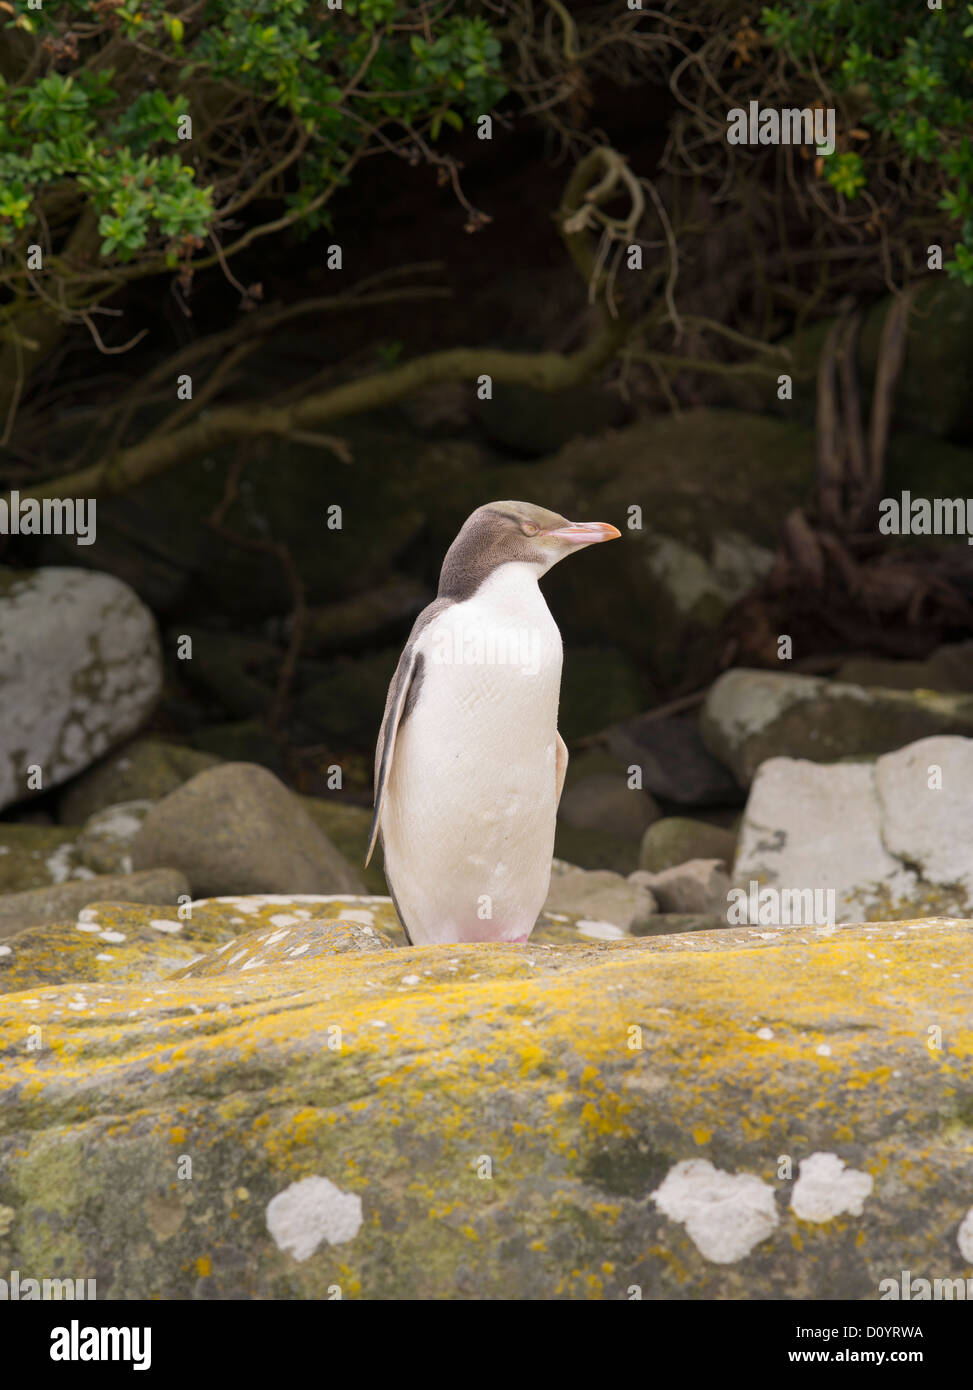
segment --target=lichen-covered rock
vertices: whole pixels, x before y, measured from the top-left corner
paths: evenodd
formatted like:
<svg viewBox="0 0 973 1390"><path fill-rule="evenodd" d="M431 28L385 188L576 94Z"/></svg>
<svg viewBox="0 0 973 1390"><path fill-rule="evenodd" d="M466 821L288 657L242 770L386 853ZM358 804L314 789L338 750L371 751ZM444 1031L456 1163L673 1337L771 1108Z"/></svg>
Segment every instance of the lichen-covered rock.
<svg viewBox="0 0 973 1390"><path fill-rule="evenodd" d="M87 820L77 841L77 848L83 863L88 870L101 874L133 872L132 847L143 822L154 804L151 800L141 799L118 803L93 813Z"/></svg>
<svg viewBox="0 0 973 1390"><path fill-rule="evenodd" d="M54 568L31 571L0 570L0 809L36 791L57 786L137 730L152 708L161 688L162 673L159 641L152 614L129 587L110 575L76 569Z"/></svg>
<svg viewBox="0 0 973 1390"><path fill-rule="evenodd" d="M825 762L884 753L935 734L973 734L973 696L917 690L907 691L870 688L799 675L736 668L721 675L708 693L701 720L702 734L712 753L732 769L742 786L748 786L760 764L773 756L790 756Z"/></svg>
<svg viewBox="0 0 973 1390"><path fill-rule="evenodd" d="M326 1298L336 1285L343 1298L878 1299L880 1280L904 1270L971 1276L973 1030L968 983L971 923L939 922L769 933L747 929L567 946L474 944L333 955L210 978L63 985L0 999L0 1053L5 1058L0 1147L0 1264L24 1271L62 1269L98 1280L97 1298ZM928 1023L942 1030L932 1050Z"/></svg>
<svg viewBox="0 0 973 1390"><path fill-rule="evenodd" d="M303 893L364 892L364 883L287 788L271 772L255 764L227 763L203 772L155 805L147 816L133 844L133 861L139 869L176 863L187 876L196 895L264 893Z"/></svg>
<svg viewBox="0 0 973 1390"><path fill-rule="evenodd" d="M83 908L100 900L114 899L136 903L177 902L179 897L188 895L189 883L178 870L163 867L146 871L119 875L90 875L86 878L62 882L53 886L0 896L0 940L33 925L57 922L75 915Z"/></svg>
<svg viewBox="0 0 973 1390"><path fill-rule="evenodd" d="M641 842L639 861L639 868L657 873L694 859L717 859L729 866L733 861L736 839L734 832L722 827L684 817L664 817L648 828Z"/></svg>
<svg viewBox="0 0 973 1390"><path fill-rule="evenodd" d="M233 939L176 973L178 978L202 978L280 966L287 967L303 966L309 961L323 955L391 950L394 946L391 938L367 923L344 917L335 919L314 919L292 925L264 926Z"/></svg>
<svg viewBox="0 0 973 1390"><path fill-rule="evenodd" d="M330 937L334 950L350 942L355 932L363 939L405 945L405 937L390 898L266 895L180 902L169 896L144 902L97 899L73 911L67 904L58 919L6 938L0 945L0 993L36 988L42 985L105 981L148 981L163 978L179 969L199 963L202 973L225 973L207 970L206 963L214 949L240 941L244 960L251 956L255 937L304 928L313 921L319 929L322 917L332 919L327 928L341 927ZM158 881L170 871L150 871L142 877Z"/></svg>
<svg viewBox="0 0 973 1390"><path fill-rule="evenodd" d="M120 803L136 800L158 800L168 795L200 772L218 764L218 758L198 750L149 738L140 738L130 742L80 775L64 788L58 799L58 811L60 822L79 826L95 813Z"/></svg>
<svg viewBox="0 0 973 1390"><path fill-rule="evenodd" d="M64 828L32 824L0 823L0 895L20 892L61 883L69 879L91 877L92 871L84 865L76 841L75 832Z"/></svg>
<svg viewBox="0 0 973 1390"><path fill-rule="evenodd" d="M745 889L751 884L796 892L833 893L836 921L885 920L925 914L970 915L973 910L973 844L968 831L973 815L973 740L946 736L924 739L868 763L849 762L827 765L777 757L764 763L757 772L744 815L733 873L734 884ZM762 921L773 922L770 909Z"/></svg>

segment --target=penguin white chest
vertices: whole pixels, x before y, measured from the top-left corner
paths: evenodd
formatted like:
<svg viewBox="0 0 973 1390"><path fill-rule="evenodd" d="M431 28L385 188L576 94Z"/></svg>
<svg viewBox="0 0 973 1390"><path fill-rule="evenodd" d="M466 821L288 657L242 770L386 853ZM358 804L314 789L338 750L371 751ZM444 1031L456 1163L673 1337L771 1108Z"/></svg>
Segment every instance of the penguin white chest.
<svg viewBox="0 0 973 1390"><path fill-rule="evenodd" d="M530 933L548 891L556 812L556 732L562 656L560 635L529 565L510 563L497 568L470 599L451 605L430 623L416 641L422 666L411 710L399 729L382 828L387 877L415 942L516 938Z"/></svg>

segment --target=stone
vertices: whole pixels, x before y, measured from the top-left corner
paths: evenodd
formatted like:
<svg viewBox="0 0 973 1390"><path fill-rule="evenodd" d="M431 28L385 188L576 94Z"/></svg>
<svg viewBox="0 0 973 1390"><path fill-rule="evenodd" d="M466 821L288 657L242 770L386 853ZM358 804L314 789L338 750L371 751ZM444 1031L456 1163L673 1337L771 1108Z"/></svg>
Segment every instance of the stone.
<svg viewBox="0 0 973 1390"><path fill-rule="evenodd" d="M364 865L369 840L372 817L371 808L349 802L343 792L327 797L298 796L299 801L315 823L350 864L354 866L362 876L369 892L381 895L387 892L383 868L383 854L380 841L376 842L375 852L368 866Z"/></svg>
<svg viewBox="0 0 973 1390"><path fill-rule="evenodd" d="M650 711L631 720L614 725L605 732L605 741L612 752L627 769L633 765L642 769L642 785L653 795L685 807L729 806L742 801L739 787L734 777L709 751L703 742L696 713L655 718Z"/></svg>
<svg viewBox="0 0 973 1390"><path fill-rule="evenodd" d="M656 912L656 904L651 894L641 885L625 879L622 875L603 870L591 871L573 869L553 876L545 907L547 913L575 913L584 920L610 923L624 931L638 934L638 929Z"/></svg>
<svg viewBox="0 0 973 1390"><path fill-rule="evenodd" d="M971 1245L969 1154L963 1140L973 1101L968 1053L971 922L935 922L769 933L744 927L684 935L552 945L477 945L321 955L305 962L202 978L71 982L0 996L0 1052L5 1057L0 1150L4 1262L9 1269L95 1271L98 1299L325 1299L336 1285L347 1299L631 1299L763 1299L876 1301L882 1278L905 1269L962 1275ZM924 1030L930 1017L943 1027L943 1048L931 1063ZM173 1162L193 1154L194 1182L173 1182ZM793 1177L778 1177L778 1155L793 1155ZM93 956L116 949L89 938ZM475 1174L489 1162L489 1193ZM28 1028L44 1043L27 1051Z"/></svg>
<svg viewBox="0 0 973 1390"><path fill-rule="evenodd" d="M835 679L842 682L904 690L926 690L973 693L973 641L950 644L939 648L923 661L895 660L866 657L852 658L842 663L835 675Z"/></svg>
<svg viewBox="0 0 973 1390"><path fill-rule="evenodd" d="M719 860L728 867L732 863L735 851L736 837L733 832L722 827L685 817L665 817L655 822L645 833L640 843L639 868L652 872L659 872L684 863L689 860Z"/></svg>
<svg viewBox="0 0 973 1390"><path fill-rule="evenodd" d="M149 715L161 691L162 671L160 645L153 616L130 588L110 575L75 569L51 568L32 571L0 570L0 808L61 784L134 733ZM38 768L42 784L29 786L32 768Z"/></svg>
<svg viewBox="0 0 973 1390"><path fill-rule="evenodd" d="M90 904L111 899L140 903L176 903L180 896L189 896L189 885L184 875L177 870L166 867L128 874L91 876L78 881L63 882L55 886L0 896L0 938L9 937L29 927L73 918Z"/></svg>
<svg viewBox="0 0 973 1390"><path fill-rule="evenodd" d="M159 800L205 769L217 765L217 758L194 749L149 738L140 738L129 743L76 778L65 787L58 798L59 819L63 824L80 825L96 812L121 803L136 800Z"/></svg>
<svg viewBox="0 0 973 1390"><path fill-rule="evenodd" d="M345 918L313 919L292 925L266 926L244 933L212 951L177 973L179 978L198 978L241 973L252 970L282 966L301 966L322 955L381 951L393 949L392 939L369 924Z"/></svg>
<svg viewBox="0 0 973 1390"><path fill-rule="evenodd" d="M0 895L25 891L61 883L67 880L91 877L91 870L84 865L76 841L76 832L66 828L36 824L0 823Z"/></svg>
<svg viewBox="0 0 973 1390"><path fill-rule="evenodd" d="M973 696L870 688L799 675L736 668L721 675L710 689L704 705L701 724L704 739L711 752L732 770L742 786L748 786L761 763L776 756L791 756L821 762L884 753L933 734L973 734Z"/></svg>
<svg viewBox="0 0 973 1390"><path fill-rule="evenodd" d="M633 930L631 935L642 936L665 936L693 932L702 932L727 927L725 911L720 914L673 913L660 911L647 920L638 930Z"/></svg>
<svg viewBox="0 0 973 1390"><path fill-rule="evenodd" d="M373 941L376 948L406 945L391 899L334 895L261 895L256 896L147 904L97 899L76 911L64 909L50 922L28 928L6 939L0 952L0 993L30 990L56 983L84 984L125 980L139 982L157 981L192 966L201 975L234 973L255 955L254 941L262 936L266 953L276 961L278 941L285 942L279 959L287 961L286 948L302 942L278 934L301 931L313 921L316 925L313 940L332 953L353 948L355 942ZM558 939L578 940L576 931L559 929Z"/></svg>
<svg viewBox="0 0 973 1390"><path fill-rule="evenodd" d="M637 866L638 844L627 837L623 838L595 829L578 829L559 818L556 824L555 843L555 855L580 867L592 870L604 869L625 875Z"/></svg>
<svg viewBox="0 0 973 1390"><path fill-rule="evenodd" d="M725 919L730 880L723 861L714 859L694 859L653 874L643 869L629 876L629 882L647 889L656 900L661 911L668 913L712 915Z"/></svg>
<svg viewBox="0 0 973 1390"><path fill-rule="evenodd" d="M298 801L272 773L253 763L228 763L204 771L156 804L147 816L133 845L133 860L139 869L174 863L188 876L194 895L209 896L231 893L320 893L365 891L361 877L322 833Z"/></svg>
<svg viewBox="0 0 973 1390"><path fill-rule="evenodd" d="M77 850L85 867L96 874L129 873L133 870L132 847L142 823L154 804L150 799L137 799L110 806L95 812L88 818L77 840Z"/></svg>
<svg viewBox="0 0 973 1390"><path fill-rule="evenodd" d="M590 775L564 788L557 814L566 823L579 830L598 829L622 839L640 842L643 835L660 813L655 801L642 791L629 788L624 773L619 772Z"/></svg>
<svg viewBox="0 0 973 1390"><path fill-rule="evenodd" d="M768 760L757 772L743 820L733 875L733 884L748 891L750 885L798 894L833 893L836 922L894 920L922 914L967 915L973 910L973 848L967 832L973 813L973 740L955 737L933 737L884 755L872 763L847 762L831 765L781 758ZM763 924L776 925L769 896Z"/></svg>

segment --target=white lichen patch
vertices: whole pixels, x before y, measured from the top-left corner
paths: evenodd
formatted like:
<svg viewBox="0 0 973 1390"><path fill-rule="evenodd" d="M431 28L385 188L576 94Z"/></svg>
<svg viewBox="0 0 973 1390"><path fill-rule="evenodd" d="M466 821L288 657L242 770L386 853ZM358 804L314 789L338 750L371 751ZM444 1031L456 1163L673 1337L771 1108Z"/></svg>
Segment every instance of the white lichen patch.
<svg viewBox="0 0 973 1390"><path fill-rule="evenodd" d="M627 934L624 930L614 924L603 921L590 919L582 919L577 922L578 934L588 938L600 940L615 940L625 938Z"/></svg>
<svg viewBox="0 0 973 1390"><path fill-rule="evenodd" d="M841 1214L861 1215L866 1201L874 1186L872 1176L862 1171L846 1168L845 1163L834 1153L818 1152L801 1161L798 1178L792 1193L791 1208L801 1220L820 1223L828 1221Z"/></svg>
<svg viewBox="0 0 973 1390"><path fill-rule="evenodd" d="M294 1183L272 1198L266 1209L266 1225L278 1248L290 1254L299 1262L308 1259L323 1241L331 1245L347 1243L357 1235L362 1223L362 1202L357 1194L344 1192L327 1178L313 1176Z"/></svg>
<svg viewBox="0 0 973 1390"><path fill-rule="evenodd" d="M167 919L151 919L149 923L150 927L162 932L172 934L179 933L182 929L182 923L177 920Z"/></svg>
<svg viewBox="0 0 973 1390"><path fill-rule="evenodd" d="M651 1198L666 1216L683 1225L699 1251L707 1259L716 1264L733 1264L748 1255L753 1248L771 1235L779 1222L773 1189L754 1175L729 1173L718 1169L706 1159L691 1159L676 1164Z"/></svg>
<svg viewBox="0 0 973 1390"><path fill-rule="evenodd" d="M973 1205L969 1210L961 1223L957 1233L957 1243L961 1254L969 1263L973 1265Z"/></svg>

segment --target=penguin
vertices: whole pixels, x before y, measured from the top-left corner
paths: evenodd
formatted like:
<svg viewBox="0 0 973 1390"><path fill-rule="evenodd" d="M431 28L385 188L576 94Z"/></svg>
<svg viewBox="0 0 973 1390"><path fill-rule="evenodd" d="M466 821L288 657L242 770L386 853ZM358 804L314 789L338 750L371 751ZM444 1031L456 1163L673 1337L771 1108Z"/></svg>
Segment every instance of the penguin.
<svg viewBox="0 0 973 1390"><path fill-rule="evenodd" d="M469 516L445 555L436 598L418 616L391 680L376 749L373 816L366 866L381 835L389 890L410 944L527 941L549 891L556 816L569 756L557 729L562 657L561 635L537 582L556 562L590 545L619 537L621 531L606 522L573 522L552 511L525 502L503 501L483 505Z"/></svg>

